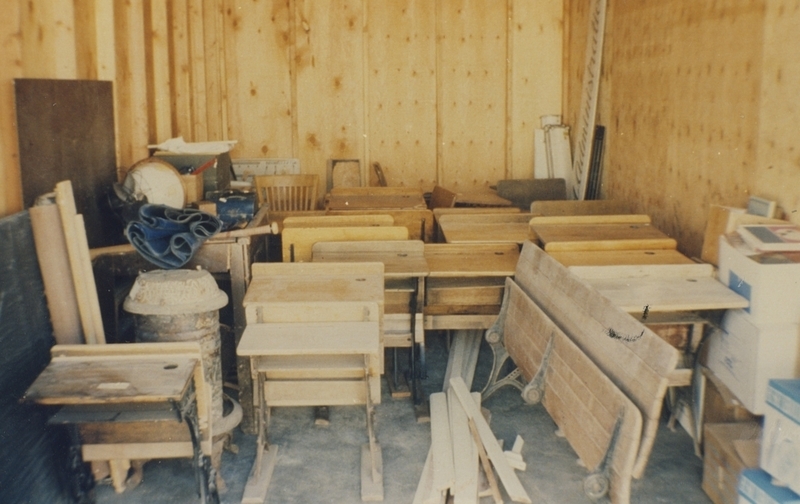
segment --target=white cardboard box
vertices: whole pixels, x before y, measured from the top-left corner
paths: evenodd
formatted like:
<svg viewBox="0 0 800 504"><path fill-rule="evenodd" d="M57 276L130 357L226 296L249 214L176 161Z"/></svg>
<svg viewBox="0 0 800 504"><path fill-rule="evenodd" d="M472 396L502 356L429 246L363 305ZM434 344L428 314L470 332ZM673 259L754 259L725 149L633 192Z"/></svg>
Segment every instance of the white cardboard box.
<svg viewBox="0 0 800 504"><path fill-rule="evenodd" d="M800 379L792 380L770 380L766 396L766 408L760 460L760 466L774 478L784 483L796 493L800 493Z"/></svg>
<svg viewBox="0 0 800 504"><path fill-rule="evenodd" d="M800 496L785 487L776 486L772 483L770 475L760 469L744 469L740 476L738 486L738 504L800 504Z"/></svg>
<svg viewBox="0 0 800 504"><path fill-rule="evenodd" d="M720 235L719 252L719 281L749 300L750 306L746 309L757 323L775 324L784 323L800 323L800 261L800 254L796 252L783 252L759 253L749 248L737 234Z"/></svg>
<svg viewBox="0 0 800 504"><path fill-rule="evenodd" d="M757 415L764 415L766 390L769 379L786 379L800 376L800 371L798 355L800 351L800 324L756 324L751 315L740 309L727 311L723 317L721 329L713 331L708 340L707 366L731 391L748 410Z"/></svg>

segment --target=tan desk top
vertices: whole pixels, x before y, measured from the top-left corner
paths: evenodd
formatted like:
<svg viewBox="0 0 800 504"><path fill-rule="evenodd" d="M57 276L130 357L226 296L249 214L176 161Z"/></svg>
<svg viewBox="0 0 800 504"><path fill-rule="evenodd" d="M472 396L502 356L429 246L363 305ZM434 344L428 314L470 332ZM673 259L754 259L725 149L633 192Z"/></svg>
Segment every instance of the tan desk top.
<svg viewBox="0 0 800 504"><path fill-rule="evenodd" d="M677 242L650 224L622 223L613 224L540 224L531 225L531 229L545 251L610 250L662 249L676 249Z"/></svg>
<svg viewBox="0 0 800 504"><path fill-rule="evenodd" d="M455 221L447 222L439 221L439 228L447 243L459 244L482 243L508 243L521 244L533 238L529 224L525 223L472 223Z"/></svg>
<svg viewBox="0 0 800 504"><path fill-rule="evenodd" d="M253 266L253 277L243 302L245 307L255 304L274 303L338 302L383 301L384 292L383 263L361 263L357 265L337 263L256 263Z"/></svg>
<svg viewBox="0 0 800 504"><path fill-rule="evenodd" d="M515 244L494 243L496 244L425 244L425 255L430 271L430 278L484 277L491 276L513 276L519 257L519 247Z"/></svg>
<svg viewBox="0 0 800 504"><path fill-rule="evenodd" d="M552 251L547 253L565 266L594 266L617 265L660 264L694 264L691 259L676 250L666 249L642 249L644 250L570 251Z"/></svg>
<svg viewBox="0 0 800 504"><path fill-rule="evenodd" d="M326 209L338 211L345 210L399 209L427 209L427 204L420 189L407 187L360 187L356 188L334 188L326 197L325 201Z"/></svg>
<svg viewBox="0 0 800 504"><path fill-rule="evenodd" d="M312 249L312 262L340 262L349 263L372 262L382 262L384 266L384 274L385 278L427 277L430 271L424 255L424 243L420 240L393 240L389 241L326 242L317 242Z"/></svg>
<svg viewBox="0 0 800 504"><path fill-rule="evenodd" d="M104 359L91 356L52 360L25 393L24 400L46 405L83 405L149 403L166 403L170 401L180 401L186 392L199 360L183 355L153 355L145 357L140 356L123 359Z"/></svg>
<svg viewBox="0 0 800 504"><path fill-rule="evenodd" d="M583 279L617 306L630 313L642 314L647 306L647 312L666 312L716 310L739 308L746 308L749 304L747 300L735 293L713 277L713 266L706 264L662 264L664 265L600 266L572 266L568 269L574 274Z"/></svg>

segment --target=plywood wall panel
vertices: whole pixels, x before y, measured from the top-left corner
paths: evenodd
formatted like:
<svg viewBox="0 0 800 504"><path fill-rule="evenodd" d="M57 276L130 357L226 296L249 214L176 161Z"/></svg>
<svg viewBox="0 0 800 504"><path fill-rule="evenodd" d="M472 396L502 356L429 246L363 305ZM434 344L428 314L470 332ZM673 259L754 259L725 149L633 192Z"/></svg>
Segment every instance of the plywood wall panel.
<svg viewBox="0 0 800 504"><path fill-rule="evenodd" d="M510 20L511 78L509 109L508 114L511 127L510 155L508 171L509 178L533 178L534 129L539 128L541 115L561 114L561 105L564 4L561 0L513 0Z"/></svg>
<svg viewBox="0 0 800 504"><path fill-rule="evenodd" d="M691 255L699 255L708 207L712 203L745 205L756 168L756 141L760 109L759 95L763 24L763 4L730 0L711 3L674 0L643 5L611 0L612 13L606 29L614 35L607 40L605 54L609 55L600 92L601 107L598 122L607 126L604 174L604 193L606 197L629 201L636 211L652 215L655 224L678 241L680 250ZM574 76L575 61L570 61L570 76Z"/></svg>
<svg viewBox="0 0 800 504"><path fill-rule="evenodd" d="M205 0L203 4L204 32L204 54L206 77L206 90L207 134L209 140L220 140L227 139L227 88L225 76L224 52L223 5L222 0Z"/></svg>
<svg viewBox="0 0 800 504"><path fill-rule="evenodd" d="M75 14L72 0L30 0L20 3L20 14L21 32L23 39L22 50L23 73L30 78L49 78L72 79L77 78L77 64L75 30L74 24Z"/></svg>
<svg viewBox="0 0 800 504"><path fill-rule="evenodd" d="M320 175L320 194L324 193L328 159L364 159L364 84L363 31L364 17L362 0L295 0L296 7L294 28L296 33L295 55L297 106L297 144L295 150L303 172Z"/></svg>
<svg viewBox="0 0 800 504"><path fill-rule="evenodd" d="M763 79L760 92L761 108L758 137L757 175L754 187L754 194L778 201L788 219L800 225L800 144L797 133L800 126L800 104L797 99L800 88L800 59L795 55L800 43L800 0L781 0L766 2L765 27L763 50L764 58L762 67Z"/></svg>
<svg viewBox="0 0 800 504"><path fill-rule="evenodd" d="M205 29L203 10L204 4L203 0L187 0L189 48L189 54L191 73L192 135L187 141L201 142L209 140L207 113L208 102L206 76Z"/></svg>
<svg viewBox="0 0 800 504"><path fill-rule="evenodd" d="M447 187L461 190L476 186L483 186L506 177L506 156L507 36L506 8L498 8L498 4L473 0L449 0L438 2L438 85L439 89L438 118L438 138L440 149L439 183Z"/></svg>
<svg viewBox="0 0 800 504"><path fill-rule="evenodd" d="M239 141L232 152L233 157L293 157L292 136L291 25L290 0L279 0L255 2L247 0L224 0L225 14L224 37L226 65L228 126L227 139Z"/></svg>
<svg viewBox="0 0 800 504"><path fill-rule="evenodd" d="M159 0L146 0L144 4L146 37L146 63L148 70L147 88L148 94L148 143L156 144L173 137L172 121L171 72L169 33L170 28L168 6L167 2Z"/></svg>
<svg viewBox="0 0 800 504"><path fill-rule="evenodd" d="M13 2L7 6L4 15L0 17L0 77L0 217L8 215L23 209L21 181L19 166L18 140L15 115L15 97L13 79L22 77L22 47L19 21L20 17L18 2Z"/></svg>
<svg viewBox="0 0 800 504"><path fill-rule="evenodd" d="M369 5L367 16L368 38L367 82L368 130L368 162L379 162L389 185L418 185L425 190L431 190L436 180L436 10L435 3L425 0L393 0L385 3Z"/></svg>

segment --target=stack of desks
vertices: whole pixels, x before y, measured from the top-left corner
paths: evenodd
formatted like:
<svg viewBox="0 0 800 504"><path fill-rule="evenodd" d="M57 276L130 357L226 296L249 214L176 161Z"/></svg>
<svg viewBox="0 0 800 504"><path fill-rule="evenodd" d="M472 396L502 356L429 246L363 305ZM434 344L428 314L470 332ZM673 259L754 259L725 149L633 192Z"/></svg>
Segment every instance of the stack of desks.
<svg viewBox="0 0 800 504"><path fill-rule="evenodd" d="M268 408L275 406L303 406L366 405L368 443L362 447L362 495L382 496L381 456L374 436L372 405L380 402L380 376L383 372L384 266L378 262L362 263L257 263L253 265L253 278L244 300L247 326L237 348L238 356L249 359L251 375L257 384L254 396L258 409L258 451L252 474L245 491L256 502L263 502L274 465L276 448L267 445Z"/></svg>
<svg viewBox="0 0 800 504"><path fill-rule="evenodd" d="M484 329L491 326L499 312L505 278L513 275L519 256L519 247L514 243L466 244L451 244L425 244L425 257L430 271L426 286L424 316L424 327L429 330L470 329Z"/></svg>
<svg viewBox="0 0 800 504"><path fill-rule="evenodd" d="M417 403L417 389L415 382L418 376L425 376L425 341L423 323L423 306L425 290L425 280L430 272L424 254L424 243L418 240L387 241L333 242L318 242L313 245L312 256L313 262L343 262L347 263L380 262L384 264L385 291L384 320L384 347L391 348L405 347L410 348L410 373L412 380L409 392ZM394 397L405 394L401 390L397 375L398 369L395 350L392 371L387 376ZM416 364L415 351L419 347L420 373L415 368Z"/></svg>

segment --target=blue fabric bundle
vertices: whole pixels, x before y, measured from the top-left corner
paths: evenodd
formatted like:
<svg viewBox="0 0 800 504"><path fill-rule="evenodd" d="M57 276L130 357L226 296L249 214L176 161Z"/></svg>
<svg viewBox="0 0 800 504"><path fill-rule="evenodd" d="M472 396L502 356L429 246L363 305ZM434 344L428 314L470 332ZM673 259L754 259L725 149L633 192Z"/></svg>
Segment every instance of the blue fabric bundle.
<svg viewBox="0 0 800 504"><path fill-rule="evenodd" d="M126 228L127 238L137 251L147 260L163 269L176 269L186 264L193 256L205 240L218 233L222 227L222 223L217 217L196 209L177 209L165 205L145 204L140 207L137 220L130 221Z"/></svg>

